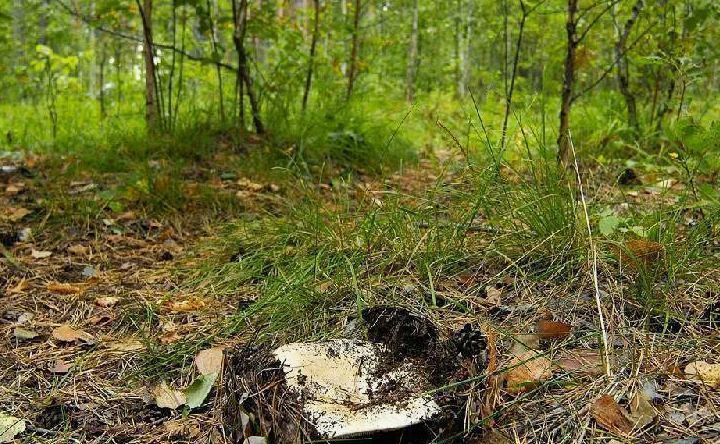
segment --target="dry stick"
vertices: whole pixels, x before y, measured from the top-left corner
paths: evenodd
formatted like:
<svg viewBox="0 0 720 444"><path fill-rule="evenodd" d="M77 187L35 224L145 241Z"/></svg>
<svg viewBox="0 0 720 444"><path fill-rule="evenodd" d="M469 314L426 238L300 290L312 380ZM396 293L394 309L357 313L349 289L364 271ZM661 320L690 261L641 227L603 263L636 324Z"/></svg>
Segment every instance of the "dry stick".
<svg viewBox="0 0 720 444"><path fill-rule="evenodd" d="M611 372L610 365L608 347L608 341L601 301L601 298L598 279L597 262L597 252L592 235L592 230L581 177L578 164L576 152L570 131L568 131L568 141L573 155L574 167L576 174L587 228L590 247L592 254L592 274L595 293L595 297L602 336L603 359L605 368L605 372L607 376L611 376Z"/></svg>

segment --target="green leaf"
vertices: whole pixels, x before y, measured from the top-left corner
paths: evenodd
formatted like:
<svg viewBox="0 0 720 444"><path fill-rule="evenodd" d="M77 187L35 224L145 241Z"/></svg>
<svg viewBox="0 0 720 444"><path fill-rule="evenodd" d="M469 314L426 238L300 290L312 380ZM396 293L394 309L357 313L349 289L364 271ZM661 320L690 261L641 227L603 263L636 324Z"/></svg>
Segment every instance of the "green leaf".
<svg viewBox="0 0 720 444"><path fill-rule="evenodd" d="M604 217L600 219L599 224L599 229L601 233L605 236L610 236L617 229L621 222L621 219L616 216L611 214Z"/></svg>
<svg viewBox="0 0 720 444"><path fill-rule="evenodd" d="M186 404L191 410L202 405L211 390L214 383L218 376L218 373L211 373L199 376L192 384L185 389L185 393L187 400Z"/></svg>
<svg viewBox="0 0 720 444"><path fill-rule="evenodd" d="M51 48L45 45L38 44L37 46L36 44L36 52L39 54L50 57L53 53L53 52Z"/></svg>

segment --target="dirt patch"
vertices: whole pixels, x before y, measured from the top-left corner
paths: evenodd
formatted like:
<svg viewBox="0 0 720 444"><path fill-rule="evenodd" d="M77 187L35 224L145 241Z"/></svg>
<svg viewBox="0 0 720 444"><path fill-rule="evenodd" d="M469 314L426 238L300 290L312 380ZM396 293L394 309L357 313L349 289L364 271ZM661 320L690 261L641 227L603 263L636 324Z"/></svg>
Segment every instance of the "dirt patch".
<svg viewBox="0 0 720 444"><path fill-rule="evenodd" d="M362 310L362 316L367 326L367 336L370 341L385 344L396 356L420 356L428 354L438 344L438 331L434 324L427 319L415 315L403 308L380 305Z"/></svg>

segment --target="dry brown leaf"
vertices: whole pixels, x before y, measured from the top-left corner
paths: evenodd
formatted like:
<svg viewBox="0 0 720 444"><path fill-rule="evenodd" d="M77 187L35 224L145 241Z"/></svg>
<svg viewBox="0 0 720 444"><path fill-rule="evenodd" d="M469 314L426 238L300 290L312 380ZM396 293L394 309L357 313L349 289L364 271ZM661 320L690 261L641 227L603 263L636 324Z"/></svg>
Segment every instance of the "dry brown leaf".
<svg viewBox="0 0 720 444"><path fill-rule="evenodd" d="M220 374L221 372L223 361L223 347L213 347L213 348L202 350L195 356L195 364L199 372L204 375L214 373Z"/></svg>
<svg viewBox="0 0 720 444"><path fill-rule="evenodd" d="M108 350L117 353L121 353L137 351L145 349L145 347L140 341L133 339L129 339L127 340L113 341L106 344Z"/></svg>
<svg viewBox="0 0 720 444"><path fill-rule="evenodd" d="M643 268L650 268L662 260L664 256L665 250L663 245L657 242L651 241L644 239L631 239L625 243L624 248L615 248L621 264L627 266L631 269L636 271Z"/></svg>
<svg viewBox="0 0 720 444"><path fill-rule="evenodd" d="M56 294L65 295L78 294L82 292L82 289L79 287L71 284L65 283L52 282L47 285L46 289L50 292Z"/></svg>
<svg viewBox="0 0 720 444"><path fill-rule="evenodd" d="M7 207L5 210L3 215L5 219L7 219L13 222L17 222L21 220L26 216L32 212L32 211L25 208L19 207Z"/></svg>
<svg viewBox="0 0 720 444"><path fill-rule="evenodd" d="M31 256L35 259L42 259L50 257L52 255L52 251L41 251L33 249L31 251Z"/></svg>
<svg viewBox="0 0 720 444"><path fill-rule="evenodd" d="M631 418L634 422L634 428L641 429L652 423L657 415L657 413L647 397L644 394L643 390L639 390L631 400L630 405Z"/></svg>
<svg viewBox="0 0 720 444"><path fill-rule="evenodd" d="M200 436L201 432L199 425L194 422L189 422L186 420L170 420L164 422L163 425L165 432L171 437L197 438Z"/></svg>
<svg viewBox="0 0 720 444"><path fill-rule="evenodd" d="M604 373L603 361L602 355L598 350L586 349L575 349L565 351L556 359L555 364L561 369L571 373L578 372L594 375L599 375Z"/></svg>
<svg viewBox="0 0 720 444"><path fill-rule="evenodd" d="M542 319L537 321L536 328L537 334L541 339L552 340L561 340L567 338L570 334L572 329L572 325L562 322Z"/></svg>
<svg viewBox="0 0 720 444"><path fill-rule="evenodd" d="M720 364L711 364L705 361L696 361L689 364L685 367L684 372L689 378L689 379L701 381L706 385L717 389L720 388Z"/></svg>
<svg viewBox="0 0 720 444"><path fill-rule="evenodd" d="M58 327L53 330L52 335L56 340L63 342L74 342L79 340L87 343L91 343L94 341L93 336L82 330L76 330L65 324Z"/></svg>
<svg viewBox="0 0 720 444"><path fill-rule="evenodd" d="M15 184L10 184L6 187L5 192L8 195L16 195L21 192L23 188L24 190L24 184L22 183L17 183Z"/></svg>
<svg viewBox="0 0 720 444"><path fill-rule="evenodd" d="M153 388L152 392L156 405L161 408L176 409L187 402L186 395L182 392L171 388L165 381Z"/></svg>
<svg viewBox="0 0 720 444"><path fill-rule="evenodd" d="M633 428L633 422L629 417L627 411L618 404L612 396L608 395L603 395L593 403L590 409L591 415L599 425L608 431L622 435L627 435Z"/></svg>
<svg viewBox="0 0 720 444"><path fill-rule="evenodd" d="M82 256L86 256L90 253L90 248L82 245L80 244L74 244L76 245L69 246L67 249L68 253L75 255Z"/></svg>
<svg viewBox="0 0 720 444"><path fill-rule="evenodd" d="M507 391L514 394L521 393L535 386L539 383L548 379L552 376L551 367L551 361L537 352L532 350L528 350L523 353L513 357L507 365L510 369L505 374L505 379Z"/></svg>
<svg viewBox="0 0 720 444"><path fill-rule="evenodd" d="M192 297L182 300L174 301L170 301L167 305L170 311L177 312L190 312L200 310L206 306L206 302L198 297Z"/></svg>
<svg viewBox="0 0 720 444"><path fill-rule="evenodd" d="M485 302L490 305L495 306L499 306L501 302L502 290L498 289L493 286L486 286L485 291L486 289L486 295Z"/></svg>
<svg viewBox="0 0 720 444"><path fill-rule="evenodd" d="M115 306L120 300L118 297L110 296L105 296L101 297L97 297L95 300L95 304L103 308L110 308Z"/></svg>
<svg viewBox="0 0 720 444"><path fill-rule="evenodd" d="M71 365L62 360L59 359L55 361L53 365L50 369L51 372L55 374L65 374L69 372L71 368Z"/></svg>
<svg viewBox="0 0 720 444"><path fill-rule="evenodd" d="M30 282L29 282L24 278L22 278L18 283L17 285L12 288L8 289L7 292L9 294L17 294L22 293L26 290L30 288Z"/></svg>

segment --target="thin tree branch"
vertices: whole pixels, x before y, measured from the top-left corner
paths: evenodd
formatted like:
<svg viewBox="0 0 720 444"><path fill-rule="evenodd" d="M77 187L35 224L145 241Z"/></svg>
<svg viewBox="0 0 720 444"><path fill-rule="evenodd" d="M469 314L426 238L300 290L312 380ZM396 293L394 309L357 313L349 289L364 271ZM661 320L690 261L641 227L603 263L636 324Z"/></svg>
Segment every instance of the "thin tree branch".
<svg viewBox="0 0 720 444"><path fill-rule="evenodd" d="M637 45L640 41L649 31L653 29L655 25L653 24L647 28L623 51L615 57L613 61L603 72L598 78L588 86L571 97L571 101L573 102L588 92L593 89L607 77L613 70L621 58Z"/></svg>
<svg viewBox="0 0 720 444"><path fill-rule="evenodd" d="M608 5L608 6L599 13L597 15L587 26L584 31L577 40L577 44L578 43L582 42L589 32L594 26L601 17L605 14L618 3L621 1L619 0L612 0Z"/></svg>
<svg viewBox="0 0 720 444"><path fill-rule="evenodd" d="M144 39L140 37L105 27L96 23L92 18L86 16L70 7L62 0L53 0L65 11L69 14L79 19L94 29L101 32L138 43L143 43ZM221 61L214 60L211 58L194 55L182 49L177 48L173 45L164 43L153 42L153 46L157 48L173 51L186 57L191 60L203 63L207 63L237 72L237 67Z"/></svg>

